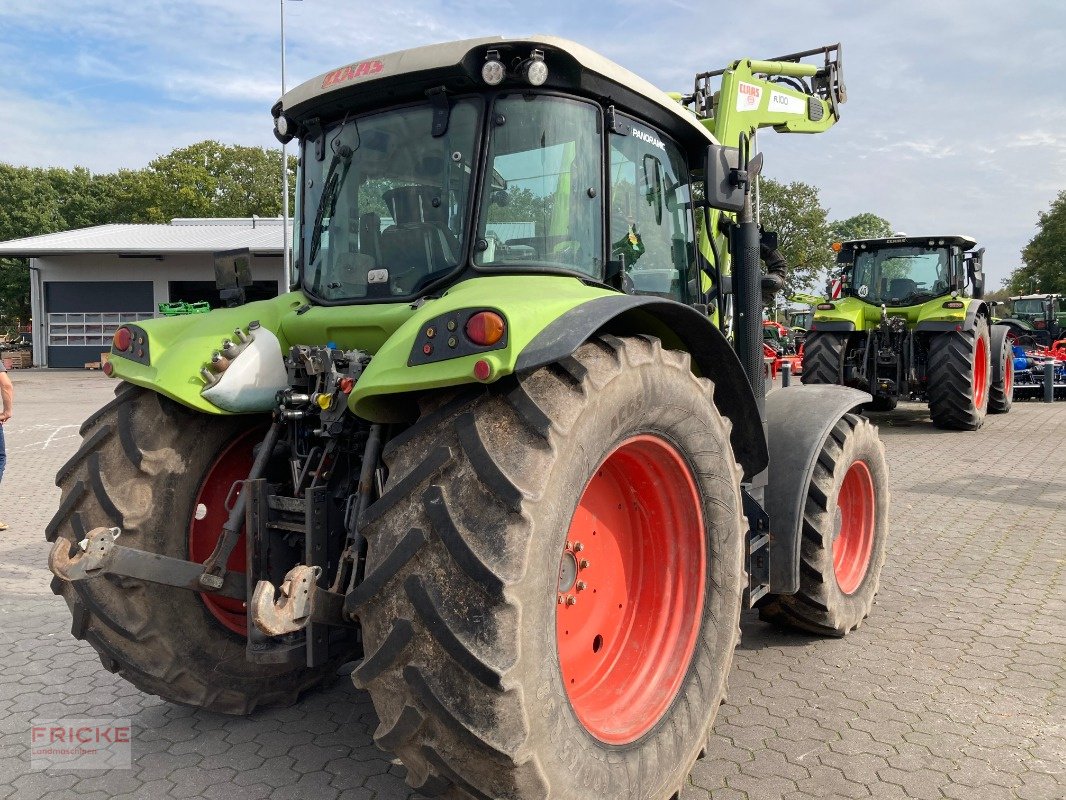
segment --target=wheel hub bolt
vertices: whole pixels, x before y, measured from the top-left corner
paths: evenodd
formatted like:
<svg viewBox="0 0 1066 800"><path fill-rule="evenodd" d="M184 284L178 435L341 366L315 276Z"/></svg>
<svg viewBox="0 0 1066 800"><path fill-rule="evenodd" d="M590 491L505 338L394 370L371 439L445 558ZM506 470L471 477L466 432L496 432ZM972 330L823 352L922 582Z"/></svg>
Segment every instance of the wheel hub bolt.
<svg viewBox="0 0 1066 800"><path fill-rule="evenodd" d="M588 569L590 565L590 562L586 559L582 559L579 564L580 569Z"/></svg>
<svg viewBox="0 0 1066 800"><path fill-rule="evenodd" d="M576 585L577 591L583 591L587 588L587 584L583 581L578 581Z"/></svg>
<svg viewBox="0 0 1066 800"><path fill-rule="evenodd" d="M576 552L581 552L584 548L583 542L575 542L572 549Z"/></svg>
<svg viewBox="0 0 1066 800"><path fill-rule="evenodd" d="M566 598L566 606L572 606L576 605L577 601L577 597L571 595Z"/></svg>

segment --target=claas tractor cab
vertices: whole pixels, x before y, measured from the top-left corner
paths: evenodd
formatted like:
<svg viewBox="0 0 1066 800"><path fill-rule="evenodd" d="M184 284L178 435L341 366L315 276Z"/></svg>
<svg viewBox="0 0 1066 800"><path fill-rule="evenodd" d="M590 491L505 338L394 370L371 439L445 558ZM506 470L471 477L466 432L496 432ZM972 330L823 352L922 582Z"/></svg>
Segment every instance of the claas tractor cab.
<svg viewBox="0 0 1066 800"><path fill-rule="evenodd" d="M968 430L980 428L987 412L1004 413L1010 409L1013 367L1006 327L991 324L991 305L984 301L983 247L975 250L976 240L966 236L894 237L833 243L840 269L839 294L816 305L812 329L805 341L804 382L811 384L844 384L863 388L873 394L872 410L891 410L899 400L925 400L929 405L933 423L941 427Z"/></svg>
<svg viewBox="0 0 1066 800"><path fill-rule="evenodd" d="M275 134L299 149L292 291L275 299L121 327L109 361L117 398L84 423L84 447L58 474L62 503L48 530L54 585L74 614L74 633L94 646L109 669L166 700L231 714L289 702L354 661L353 682L370 694L380 721L374 740L404 763L408 784L424 794L488 798L666 798L676 796L704 745L723 693L745 603L782 625L840 637L864 621L877 590L887 534L887 468L876 430L854 412L870 395L839 387L794 387L767 394L760 309L781 282L782 263L754 222L751 187L763 161L752 145L756 130L816 133L835 125L844 96L837 45L765 61L743 60L697 77L691 92L669 95L577 43L539 36L472 39L359 60L294 87L273 108Z"/></svg>
<svg viewBox="0 0 1066 800"><path fill-rule="evenodd" d="M1066 303L1060 294L1034 294L1010 297L1010 308L1007 316L998 321L1009 328L1008 337L1012 343L1020 346L1033 345L1049 346L1054 342L1066 337Z"/></svg>

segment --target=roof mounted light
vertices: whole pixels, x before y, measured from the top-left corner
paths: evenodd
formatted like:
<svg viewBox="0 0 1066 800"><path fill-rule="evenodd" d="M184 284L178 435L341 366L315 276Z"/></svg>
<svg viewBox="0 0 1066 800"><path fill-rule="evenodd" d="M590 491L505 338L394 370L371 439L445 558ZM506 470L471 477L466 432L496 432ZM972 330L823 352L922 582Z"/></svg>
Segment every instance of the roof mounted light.
<svg viewBox="0 0 1066 800"><path fill-rule="evenodd" d="M286 144L294 138L296 131L296 126L284 113L280 113L275 119L274 124L274 135L282 144Z"/></svg>
<svg viewBox="0 0 1066 800"><path fill-rule="evenodd" d="M544 59L544 53L540 50L536 49L532 51L530 58L523 62L519 67L519 73L524 80L533 86L541 86L546 82L549 75L549 71Z"/></svg>
<svg viewBox="0 0 1066 800"><path fill-rule="evenodd" d="M499 85L504 79L506 75L506 70L500 58L498 50L489 50L486 54L486 61L482 67L481 74L482 78L487 85L494 86Z"/></svg>

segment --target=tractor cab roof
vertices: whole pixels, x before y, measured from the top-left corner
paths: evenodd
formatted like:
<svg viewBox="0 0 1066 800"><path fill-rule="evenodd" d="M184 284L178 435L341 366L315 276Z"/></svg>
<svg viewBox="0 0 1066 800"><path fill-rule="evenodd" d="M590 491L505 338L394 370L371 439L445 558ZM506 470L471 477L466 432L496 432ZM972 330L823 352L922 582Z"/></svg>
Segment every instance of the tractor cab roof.
<svg viewBox="0 0 1066 800"><path fill-rule="evenodd" d="M578 43L552 36L538 35L523 38L485 37L431 45L364 59L330 71L305 82L286 93L273 108L275 119L282 113L292 121L305 124L317 118L325 121L347 114L427 99L427 92L442 86L449 95L489 89L480 72L490 54L507 66L529 58L535 49L541 52L549 74L541 89L555 89L598 98L659 125L681 141L715 142L714 138L682 104L644 79ZM504 89L530 87L510 71L498 88Z"/></svg>
<svg viewBox="0 0 1066 800"><path fill-rule="evenodd" d="M915 246L954 245L967 252L978 244L974 238L962 235L936 235L934 236L898 236L879 238L849 240L842 243L844 247L854 247L863 245L872 248L896 245Z"/></svg>
<svg viewBox="0 0 1066 800"><path fill-rule="evenodd" d="M1063 296L1058 293L1041 293L1039 294L1033 294L1018 296L1012 296L1008 299L1012 301L1025 300L1048 300L1059 299Z"/></svg>

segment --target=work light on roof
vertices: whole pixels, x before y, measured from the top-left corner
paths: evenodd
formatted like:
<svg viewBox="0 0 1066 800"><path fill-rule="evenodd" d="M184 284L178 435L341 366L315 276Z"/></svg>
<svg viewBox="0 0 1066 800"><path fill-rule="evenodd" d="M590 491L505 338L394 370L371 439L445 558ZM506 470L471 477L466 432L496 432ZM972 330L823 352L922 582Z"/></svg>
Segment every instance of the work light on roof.
<svg viewBox="0 0 1066 800"><path fill-rule="evenodd" d="M486 55L486 60L482 68L481 73L482 77L486 84L493 86L500 84L504 79L506 72L505 68L499 57L498 51L494 50L490 50Z"/></svg>
<svg viewBox="0 0 1066 800"><path fill-rule="evenodd" d="M520 65L519 72L530 85L537 86L543 85L547 80L549 73L544 57L543 51L539 50L534 50L531 55L532 56Z"/></svg>
<svg viewBox="0 0 1066 800"><path fill-rule="evenodd" d="M294 124L283 113L275 118L274 132L277 139L284 144L294 138L296 132Z"/></svg>

